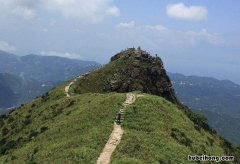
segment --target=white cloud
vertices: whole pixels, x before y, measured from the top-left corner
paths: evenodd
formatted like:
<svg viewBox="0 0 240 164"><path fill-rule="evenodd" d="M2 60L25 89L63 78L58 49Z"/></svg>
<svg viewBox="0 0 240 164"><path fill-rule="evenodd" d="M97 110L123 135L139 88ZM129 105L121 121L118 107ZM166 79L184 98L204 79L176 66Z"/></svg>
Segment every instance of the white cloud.
<svg viewBox="0 0 240 164"><path fill-rule="evenodd" d="M135 22L133 21L129 21L131 22L124 23L120 23L116 26L119 28L131 28L135 26Z"/></svg>
<svg viewBox="0 0 240 164"><path fill-rule="evenodd" d="M11 45L4 41L0 41L0 50L10 52L17 50L16 49L15 47Z"/></svg>
<svg viewBox="0 0 240 164"><path fill-rule="evenodd" d="M34 18L35 16L36 18L36 14L35 10L30 9L21 7L19 7L13 10L12 11L13 14L21 17L26 20L29 20Z"/></svg>
<svg viewBox="0 0 240 164"><path fill-rule="evenodd" d="M0 16L12 16L19 17L23 19L28 20L35 18L39 14L42 9L45 13L46 11L59 13L67 18L73 18L77 19L81 21L90 22L98 22L102 21L105 17L109 16L113 16L115 17L120 15L120 11L118 7L114 5L113 4L113 0L57 0L0 0Z"/></svg>
<svg viewBox="0 0 240 164"><path fill-rule="evenodd" d="M151 30L164 31L168 30L168 28L162 25L146 25L145 28Z"/></svg>
<svg viewBox="0 0 240 164"><path fill-rule="evenodd" d="M170 17L179 19L190 20L202 20L207 19L208 12L206 8L202 6L185 6L185 4L181 3L177 3L175 4L171 4L167 6L166 11L167 15Z"/></svg>
<svg viewBox="0 0 240 164"><path fill-rule="evenodd" d="M120 10L115 6L113 6L109 8L106 12L107 15L112 16L119 16L120 14Z"/></svg>
<svg viewBox="0 0 240 164"><path fill-rule="evenodd" d="M10 16L8 15L12 16L11 15L16 17L21 18L25 20L33 19L37 14L36 15L36 10L35 10L37 5L39 4L39 0L34 1L28 0L7 0L9 1L4 0L0 0L0 5L1 3L0 9L1 15Z"/></svg>
<svg viewBox="0 0 240 164"><path fill-rule="evenodd" d="M120 13L119 9L116 6L112 5L111 0L61 0L41 0L43 3L44 8L45 8L51 11L55 11L60 13L63 15L68 18L75 18L83 21L90 22L98 22L104 19L104 17L109 16L118 16Z"/></svg>
<svg viewBox="0 0 240 164"><path fill-rule="evenodd" d="M80 55L76 53L64 52L52 51L48 51L46 52L44 51L40 53L41 55L46 56L55 56L68 58L75 59L81 59L82 58L81 55Z"/></svg>
<svg viewBox="0 0 240 164"><path fill-rule="evenodd" d="M171 29L165 26L160 24L156 25L139 25L133 24L135 25L130 27L132 28L126 28L123 30L119 29L118 33L115 34L117 38L123 42L124 46L132 45L136 46L140 45L160 50L161 49L173 49L179 51L181 48L181 50L192 49L189 47L195 47L201 45L205 43L209 45L215 45L226 44L225 39L220 34L212 33L209 32L205 29L204 29L197 31L191 31L186 30L186 31L182 30L182 31ZM128 24L121 24L121 27L129 27Z"/></svg>
<svg viewBox="0 0 240 164"><path fill-rule="evenodd" d="M209 33L206 29L203 29L198 32L193 31L189 31L185 32L186 36L189 37L190 40L191 38L192 42L195 42L199 40L206 40L208 43L213 44L223 44L225 43L223 37L221 35L217 34L213 34Z"/></svg>

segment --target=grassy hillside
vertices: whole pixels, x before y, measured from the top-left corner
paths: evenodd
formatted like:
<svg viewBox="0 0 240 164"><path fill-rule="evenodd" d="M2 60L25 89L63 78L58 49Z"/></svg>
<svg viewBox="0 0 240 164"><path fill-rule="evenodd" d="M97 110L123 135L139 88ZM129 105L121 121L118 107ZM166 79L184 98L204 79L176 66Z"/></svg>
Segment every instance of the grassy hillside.
<svg viewBox="0 0 240 164"><path fill-rule="evenodd" d="M118 72L122 65L124 64L122 60L120 60L109 64L103 68L98 69L92 72L83 78L79 79L75 84L71 86L70 91L73 93L79 93L77 94L92 92L94 93L99 92L104 92L104 85L106 81L106 79L109 79L113 77L114 72Z"/></svg>
<svg viewBox="0 0 240 164"><path fill-rule="evenodd" d="M138 49L129 49L113 56L109 64L78 79L67 83L54 89L31 102L20 107L6 116L1 116L0 121L0 163L14 163L18 164L25 163L95 163L103 149L112 131L114 119L116 114L119 110L126 98L126 92L130 92L140 90L134 94L142 94L132 105L127 106L123 124L121 125L124 131L123 136L112 157L112 163L188 163L187 159L188 155L235 155L236 163L240 163L240 152L227 141L219 137L214 130L211 129L204 118L191 112L188 108L178 103L177 99L171 85L160 58L156 57L152 57L147 53ZM67 97L64 91L68 92L69 83L75 83L70 88L70 97Z"/></svg>
<svg viewBox="0 0 240 164"><path fill-rule="evenodd" d="M114 117L116 112L125 98L125 94L110 94L106 95L100 94L85 94L67 99L63 93L63 87L50 92L30 103L23 106L10 114L8 118L1 119L1 124L0 141L1 145L0 149L1 153L0 158L0 163L6 163L10 162L17 163L35 162L40 163L77 163L80 161L84 163L94 163L97 159L111 132Z"/></svg>
<svg viewBox="0 0 240 164"><path fill-rule="evenodd" d="M137 99L136 103L126 110L126 119L123 124L123 128L125 132L120 145L114 153L112 162L115 163L166 163L187 163L187 156L190 155L200 154L217 155L226 155L227 151L226 143L215 134L207 131L200 127L198 127L186 116L185 112L180 109L175 105L160 97L149 95L145 95Z"/></svg>
<svg viewBox="0 0 240 164"><path fill-rule="evenodd" d="M106 142L112 130L114 117L116 113L125 99L125 94L119 93L108 93L104 94L90 93L82 94L68 98L63 94L64 87L62 86L38 98L31 103L25 105L13 112L6 118L2 117L0 122L1 124L0 138L1 148L0 163L95 163ZM142 97L137 98L135 103L127 108L123 128L125 132L120 144L115 151L112 162L115 163L151 163L165 161L185 163L188 154L226 155L227 151L233 151L226 147L225 141L220 139L216 134L207 131L191 121L187 116L185 111L179 108L163 98L146 94Z"/></svg>

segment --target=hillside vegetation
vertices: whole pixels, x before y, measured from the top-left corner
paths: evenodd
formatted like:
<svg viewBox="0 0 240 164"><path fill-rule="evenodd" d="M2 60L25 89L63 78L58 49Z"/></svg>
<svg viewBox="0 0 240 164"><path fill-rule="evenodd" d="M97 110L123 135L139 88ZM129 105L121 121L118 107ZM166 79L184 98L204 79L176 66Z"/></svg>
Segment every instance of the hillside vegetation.
<svg viewBox="0 0 240 164"><path fill-rule="evenodd" d="M40 97L32 102L21 107L13 112L6 118L1 118L1 152L0 163L8 162L19 163L31 162L42 163L95 163L111 132L115 114L120 107L125 98L125 94L119 93L108 93L104 94L88 93L68 98L64 96L63 88L60 87ZM123 128L125 132L122 140L115 152L112 161L118 163L124 162L129 163L151 163L163 161L179 162L184 163L188 154L224 155L233 153L233 149L227 146L227 142L221 139L215 134L205 130L191 121L187 116L184 111L168 101L158 96L145 95L136 99L135 104L126 109L125 120L123 124Z"/></svg>
<svg viewBox="0 0 240 164"><path fill-rule="evenodd" d="M189 118L186 114L186 111L166 100L160 97L149 95L144 95L143 97L139 97L134 105L133 105L127 110L125 115L126 119L123 123L123 128L125 131L123 138L113 157L113 163L187 163L187 156L190 155L197 154L220 155L219 156L228 154L229 150L234 151L228 146L228 142L222 139L212 131L206 130L196 122L191 121L192 117ZM202 121L199 117L198 122Z"/></svg>
<svg viewBox="0 0 240 164"><path fill-rule="evenodd" d="M228 141L218 136L214 130L210 128L204 117L194 114L185 106L179 104L171 87L171 84L162 66L157 64L161 63L159 58L156 64L150 65L149 61L155 59L147 55L142 56L137 53L129 54L129 50L115 56L109 65L80 77L72 83L69 82L50 91L30 103L23 105L6 116L1 116L0 121L0 163L72 163L80 163L87 164L96 162L111 134L116 114L122 106L122 104L126 99L126 93L133 90L137 98L133 104L128 103L125 109L124 119L121 125L124 132L119 145L116 148L111 157L111 163L184 163L188 163L187 159L188 155L230 155L235 156L235 162L240 164L240 153L238 149L233 147ZM134 59L137 57L142 66L132 66L130 61L121 65L123 69L119 71L118 67L114 66L130 57ZM135 67L139 68L140 74L136 76L131 76L129 81L124 85L118 83L131 74ZM68 93L65 89L70 87L72 93L67 97ZM157 79L161 79L159 84ZM68 85L73 83L73 87ZM131 49L130 52L136 52ZM149 76L145 73L148 72Z"/></svg>
<svg viewBox="0 0 240 164"><path fill-rule="evenodd" d="M125 97L125 94L114 94L114 93L105 95L101 94L86 94L69 98L66 98L62 90L57 89L46 94L30 103L23 106L11 113L7 118L3 117L1 119L1 130L0 141L1 145L0 150L0 163L8 162L21 163L29 162L46 163L70 163L75 162L94 163L99 155L111 132L113 120L115 114Z"/></svg>

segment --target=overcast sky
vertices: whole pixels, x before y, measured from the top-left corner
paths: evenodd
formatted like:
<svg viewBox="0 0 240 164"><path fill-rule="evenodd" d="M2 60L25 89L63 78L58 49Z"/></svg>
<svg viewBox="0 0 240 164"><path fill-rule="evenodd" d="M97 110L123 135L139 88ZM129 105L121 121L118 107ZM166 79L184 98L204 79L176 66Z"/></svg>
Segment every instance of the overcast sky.
<svg viewBox="0 0 240 164"><path fill-rule="evenodd" d="M182 73L188 75L196 75L216 77L220 79L229 79L240 84L240 77L238 71L240 67L240 1L234 0L184 0L180 1L170 0L0 0L0 50L2 50L20 55L34 54L47 55L53 55L86 60L93 60L102 63L107 63L112 55L127 47L140 46L144 49L153 54L157 53L163 60L167 71Z"/></svg>

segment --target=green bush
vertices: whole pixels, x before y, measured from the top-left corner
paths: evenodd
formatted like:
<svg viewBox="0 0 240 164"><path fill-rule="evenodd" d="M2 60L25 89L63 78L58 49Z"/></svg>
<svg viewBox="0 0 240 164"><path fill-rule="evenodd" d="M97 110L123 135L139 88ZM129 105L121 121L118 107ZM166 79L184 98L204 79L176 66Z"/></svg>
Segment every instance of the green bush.
<svg viewBox="0 0 240 164"><path fill-rule="evenodd" d="M44 102L48 101L49 99L49 93L48 92L44 94L41 96L41 101Z"/></svg>
<svg viewBox="0 0 240 164"><path fill-rule="evenodd" d="M28 136L29 139L31 139L35 137L40 133L33 130L31 130Z"/></svg>
<svg viewBox="0 0 240 164"><path fill-rule="evenodd" d="M48 130L48 127L44 126L42 128L41 126L40 133L46 132L44 131Z"/></svg>
<svg viewBox="0 0 240 164"><path fill-rule="evenodd" d="M8 124L13 122L14 120L14 118L10 115L7 120L7 122Z"/></svg>
<svg viewBox="0 0 240 164"><path fill-rule="evenodd" d="M9 129L5 127L2 129L2 135L4 136L8 134L9 133Z"/></svg>
<svg viewBox="0 0 240 164"><path fill-rule="evenodd" d="M27 115L23 121L22 121L24 126L29 125L32 121L30 117L30 115Z"/></svg>
<svg viewBox="0 0 240 164"><path fill-rule="evenodd" d="M171 137L172 137L178 142L183 145L187 146L191 146L192 142L189 138L187 138L185 134L177 129L176 128L172 128L174 129L171 129Z"/></svg>
<svg viewBox="0 0 240 164"><path fill-rule="evenodd" d="M16 141L12 140L8 141L4 141L6 142L3 144L1 144L0 150L0 154L4 155L5 154L9 151L7 150L9 150L16 147L17 143Z"/></svg>

